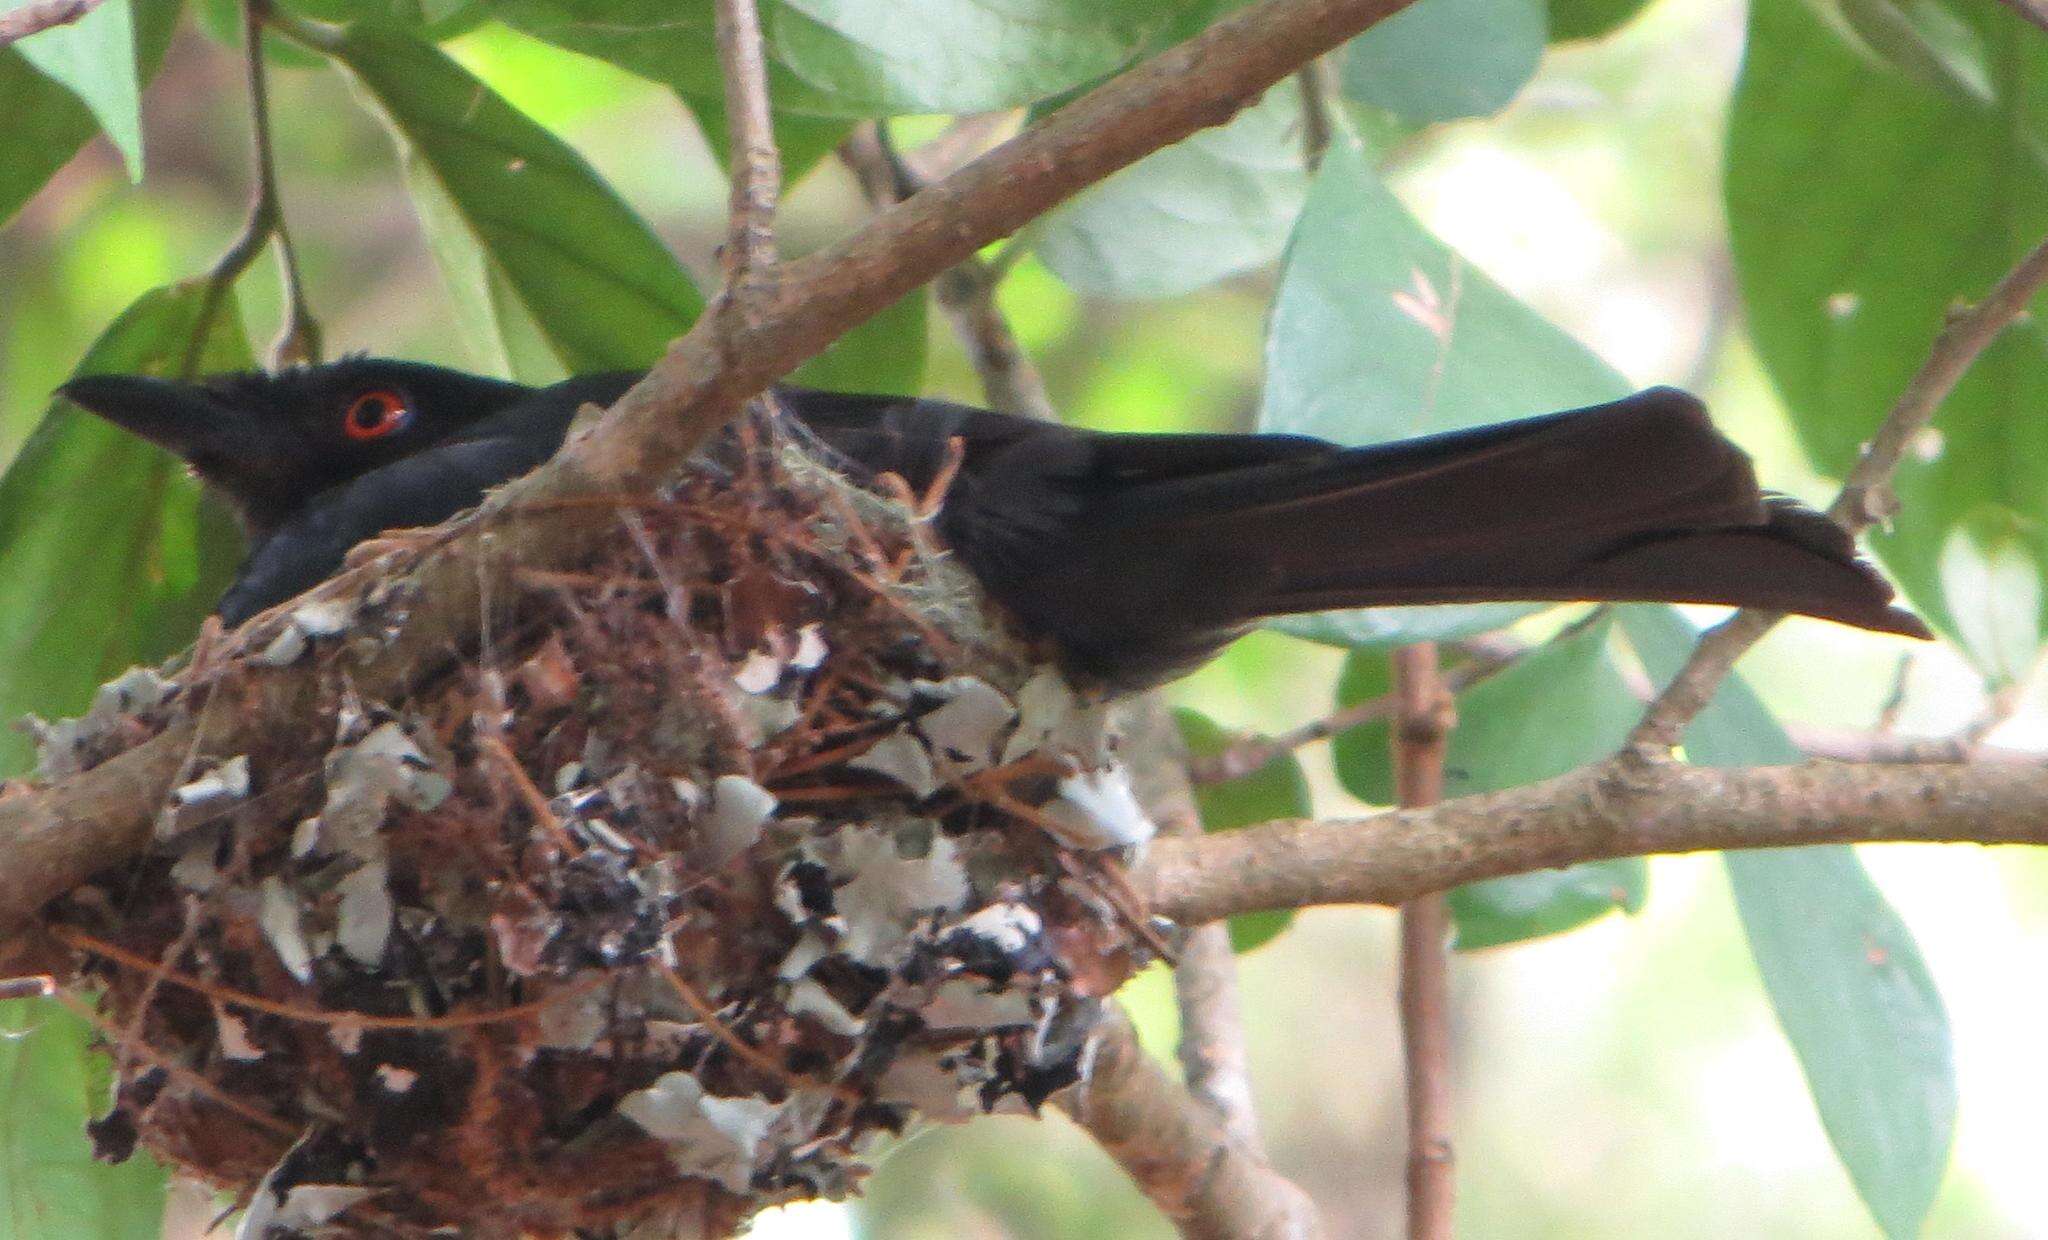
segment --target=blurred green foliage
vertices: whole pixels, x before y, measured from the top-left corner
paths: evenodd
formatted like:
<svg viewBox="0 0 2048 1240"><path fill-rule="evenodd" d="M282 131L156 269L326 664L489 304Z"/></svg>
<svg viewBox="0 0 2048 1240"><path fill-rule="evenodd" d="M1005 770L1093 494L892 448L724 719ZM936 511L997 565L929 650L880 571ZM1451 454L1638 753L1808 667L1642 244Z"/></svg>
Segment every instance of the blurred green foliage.
<svg viewBox="0 0 2048 1240"><path fill-rule="evenodd" d="M1333 56L1336 136L1312 177L1297 84L1072 200L1017 241L998 301L1067 418L1126 430L1280 428L1362 443L1606 399L1651 379L1703 385L1771 482L1807 486L1844 470L1956 300L1975 296L2048 226L2037 119L2048 40L1992 0L1758 2L1746 26L1704 0L1425 0ZM1647 865L1629 861L1479 885L1457 895L1460 947L1504 945L1640 906L1562 939L1460 958L1469 1235L1867 1235L1850 1183L1889 1233L1993 1234L2015 1207L1968 1162L1944 1184L1960 1046L1918 946L1850 850L1730 859L1736 914L1696 867L1666 866L1646 908ZM699 312L721 231L723 122L707 0L287 0L270 67L283 199L330 343L544 380L569 370L645 364ZM174 369L190 350L199 278L241 223L248 183L233 5L205 0L174 41L177 0L106 0L98 21L0 54L0 460L0 708L75 711L103 676L187 640L233 546L168 459L48 401L74 369ZM859 118L886 117L906 147L967 111L1043 108L1237 6L1225 0L783 0L763 5L791 193L781 220L783 249L801 254L848 232L869 210L829 152ZM1251 1022L1275 1158L1325 1205L1338 1235L1385 1232L1399 1182L1383 924L1322 912L1239 925ZM2018 685L2036 666L2045 607L2044 338L2037 320L2013 328L1963 385L1900 484L1906 506L1877 549L1985 677ZM861 1216L866 1235L1121 1236L1161 1232L1157 1219L1075 1134L1010 1121L910 1136L884 1158ZM1665 609L1575 629L1469 694L1451 752L1454 792L1506 787L1554 774L1610 749L1690 631ZM147 1234L154 1174L88 1167L75 1133L99 1080L81 1027L42 1009L14 1009L35 1032L6 1042L2 1237ZM1385 644L1517 623L1540 640L1560 619L1495 608L1348 613L1249 638L1177 689L1197 752L1382 691ZM1781 761L1795 752L1771 712L1866 725L1885 698L1897 644L1792 624L1687 740L1693 761ZM979 397L968 357L921 294L889 307L800 375L823 385ZM1388 800L1384 728L1202 795L1210 828ZM204 332L206 368L240 366L277 319L277 277L259 264ZM1951 662L1912 684L1907 716L1952 727L1982 705L1981 684ZM1785 1158L1744 1158L1767 1122L1714 1119L1726 1097L1771 1110ZM1170 1036L1171 1008L1151 974L1127 996L1154 1045ZM1746 65L1726 123L1725 230L1713 197L1736 54ZM1757 975L1792 1049L1766 1036ZM2026 871L2010 887L2037 902L2044 874ZM1822 1163L1819 1120L1849 1174ZM0 748L8 773L26 762L18 738Z"/></svg>

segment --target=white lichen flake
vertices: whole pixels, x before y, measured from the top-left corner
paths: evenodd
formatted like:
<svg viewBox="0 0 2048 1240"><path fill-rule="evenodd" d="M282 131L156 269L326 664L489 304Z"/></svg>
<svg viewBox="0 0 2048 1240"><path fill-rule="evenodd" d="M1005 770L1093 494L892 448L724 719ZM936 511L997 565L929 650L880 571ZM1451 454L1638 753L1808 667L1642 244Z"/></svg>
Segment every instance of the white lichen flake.
<svg viewBox="0 0 2048 1240"><path fill-rule="evenodd" d="M1145 843L1157 830L1136 797L1128 769L1118 763L1109 766L1082 771L1059 780L1057 797L1043 808L1050 828L1056 829L1061 842L1078 849L1091 850L1127 847Z"/></svg>
<svg viewBox="0 0 2048 1240"><path fill-rule="evenodd" d="M667 1072L649 1086L627 1095L618 1105L619 1112L668 1145L671 1158L683 1173L711 1178L734 1192L745 1192L754 1175L762 1141L778 1109L763 1098L723 1098L707 1095L699 1079L686 1071Z"/></svg>

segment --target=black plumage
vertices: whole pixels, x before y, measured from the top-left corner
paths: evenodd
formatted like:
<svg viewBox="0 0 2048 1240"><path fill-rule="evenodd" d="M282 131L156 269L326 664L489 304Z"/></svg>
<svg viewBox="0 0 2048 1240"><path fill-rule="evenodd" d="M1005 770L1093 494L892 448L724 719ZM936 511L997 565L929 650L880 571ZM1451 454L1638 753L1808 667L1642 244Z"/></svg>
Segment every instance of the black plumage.
<svg viewBox="0 0 2048 1240"><path fill-rule="evenodd" d="M777 401L857 473L895 472L921 490L937 477L957 436L965 452L936 519L941 537L1028 634L1051 639L1075 672L1123 687L1155 683L1201 661L1261 617L1341 607L1516 600L1622 600L1722 603L1796 612L1881 631L1927 636L1843 530L1822 514L1758 488L1747 456L1717 432L1694 397L1656 388L1610 404L1386 445L1348 449L1301 436L1109 434L1053 425L948 403L781 388ZM229 376L191 385L131 376L82 377L64 389L73 401L179 454L240 512L253 546L219 611L232 624L298 593L336 571L350 547L388 528L436 523L553 454L582 403L610 403L639 376L625 373L582 376L541 390L414 363L355 358L277 375Z"/></svg>

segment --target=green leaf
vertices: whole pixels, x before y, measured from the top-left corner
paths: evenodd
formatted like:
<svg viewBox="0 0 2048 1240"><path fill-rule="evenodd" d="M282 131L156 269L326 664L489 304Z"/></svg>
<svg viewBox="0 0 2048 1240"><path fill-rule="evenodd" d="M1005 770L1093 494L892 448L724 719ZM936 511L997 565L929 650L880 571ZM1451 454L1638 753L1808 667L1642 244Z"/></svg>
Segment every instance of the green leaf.
<svg viewBox="0 0 2048 1240"><path fill-rule="evenodd" d="M1546 43L1547 11L1543 0L1421 0L1371 27L1346 45L1341 54L1340 79L1345 95L1410 120L1432 122L1491 115L1506 107L1533 75Z"/></svg>
<svg viewBox="0 0 2048 1240"><path fill-rule="evenodd" d="M1306 433L1346 443L1373 443L1610 400L1629 391L1628 383L1589 351L1503 290L1425 230L1378 179L1355 144L1342 138L1332 143L1289 243L1268 331L1260 430ZM1299 635L1346 646L1451 638L1499 626L1530 610L1520 605L1471 607L1383 608L1288 619L1277 626Z"/></svg>
<svg viewBox="0 0 2048 1240"><path fill-rule="evenodd" d="M131 179L140 181L143 167L138 50L131 0L105 0L79 20L38 32L11 46L35 68L73 93L89 110L121 154ZM24 6L34 0L0 0L0 12Z"/></svg>
<svg viewBox="0 0 2048 1240"><path fill-rule="evenodd" d="M239 558L239 541L227 520L169 455L59 401L0 480L0 606L0 716L73 714L87 705L99 683L131 664L157 661L190 637ZM89 1048L90 1028L53 1004L15 1002L0 1007L0 1240L72 1240L76 1237L147 1240L157 1234L163 1207L165 1174L144 1156L114 1167L95 1162L83 1127L108 1101L108 1072L103 1055ZM152 291L124 312L91 348L74 373L177 373L197 330L202 289L193 283ZM253 361L231 298L220 306L198 361L205 370L242 369ZM27 741L11 728L0 734L0 774L21 772L31 760Z"/></svg>
<svg viewBox="0 0 2048 1240"><path fill-rule="evenodd" d="M1600 38L1613 32L1631 21L1648 7L1649 0L1548 0L1548 37L1553 42Z"/></svg>
<svg viewBox="0 0 2048 1240"><path fill-rule="evenodd" d="M1618 910L1632 915L1640 912L1647 898L1648 866L1645 858L1628 857L1583 863L1567 867L1479 882L1454 889L1447 898L1455 929L1452 947L1458 950L1475 950L1506 945L1569 931Z"/></svg>
<svg viewBox="0 0 2048 1240"><path fill-rule="evenodd" d="M877 114L977 112L1024 105L1096 80L1124 66L1170 26L1187 0L978 0L783 0L768 15L769 35L778 58L798 76L842 105Z"/></svg>
<svg viewBox="0 0 2048 1240"><path fill-rule="evenodd" d="M33 68L18 48L0 48L0 115L9 119L0 129L0 224L12 218L22 205L100 129L92 113L73 93ZM133 59L138 76L145 81L153 77L167 48L182 0L130 0L135 37Z"/></svg>
<svg viewBox="0 0 2048 1240"><path fill-rule="evenodd" d="M1308 178L1303 151L1300 87L1291 80L1276 87L1225 126L1206 130L1151 156L1084 191L1033 225L1032 238L1037 254L1068 285L1084 293L1113 298L1160 297L1181 294L1275 260L1305 200Z"/></svg>
<svg viewBox="0 0 2048 1240"><path fill-rule="evenodd" d="M1205 831L1226 831L1273 820L1310 817L1312 807L1310 788L1297 757L1287 753L1254 773L1224 783L1197 787L1194 794ZM1221 753L1234 739L1230 732L1201 712L1178 707L1173 714L1190 756L1207 757ZM1295 910L1272 910L1232 917L1229 927L1233 945L1238 952L1249 951L1273 939L1291 925Z"/></svg>
<svg viewBox="0 0 2048 1240"><path fill-rule="evenodd" d="M692 101L722 98L722 82L716 48L714 14L710 0L493 0L491 15L533 38L604 61L642 77L672 87ZM771 99L777 111L826 116L864 116L870 113L818 92L771 58L768 68ZM764 22L777 12L772 5L762 5Z"/></svg>
<svg viewBox="0 0 2048 1240"><path fill-rule="evenodd" d="M1787 404L1804 447L1822 470L1845 471L1924 357L1954 303L1981 296L2024 250L2048 232L2048 175L2043 168L2043 104L2048 102L2048 39L1993 0L1973 0L1947 8L1971 35L1930 53L1909 73L1856 49L1804 3L1752 5L1748 55L1732 112L1725 189L1737 272L1757 350ZM1989 348L1943 405L1933 434L1908 455L1896 478L1903 514L1871 544L1923 614L1981 661L1985 649L1965 636L2007 623L1980 612L1990 599L1953 597L1945 587L1942 554L1971 515L1995 509L2038 517L2048 505L2048 372L2048 331L2038 307ZM2048 568L2048 529L2033 521L2015 528L2009 552ZM1981 45L1987 67L1978 83L1969 44Z"/></svg>
<svg viewBox="0 0 2048 1240"><path fill-rule="evenodd" d="M167 1174L150 1159L139 1155L116 1167L95 1161L84 1125L107 1105L111 1072L104 1054L90 1048L91 1026L53 1003L27 1000L0 1003L0 1129L0 1240L157 1240L162 1219Z"/></svg>
<svg viewBox="0 0 2048 1240"><path fill-rule="evenodd" d="M2030 552L2029 539L2034 523L2004 509L1989 507L1967 514L1949 534L1938 558L1939 581L1965 651L1996 685L2015 685L2031 671L2041 646L2042 570Z"/></svg>
<svg viewBox="0 0 2048 1240"><path fill-rule="evenodd" d="M0 480L0 600L0 719L12 720L29 711L52 717L83 711L98 685L131 665L157 661L188 641L226 583L240 554L239 541L222 511L202 496L180 461L150 445L61 401L54 403ZM174 373L183 360L197 323L201 293L196 281L150 292L122 314L93 345L74 373ZM199 362L202 372L248 369L254 363L231 298L222 305ZM31 755L27 740L10 728L0 732L0 774L24 770Z"/></svg>
<svg viewBox="0 0 2048 1240"><path fill-rule="evenodd" d="M427 40L437 42L455 37L474 28L492 16L491 5L484 0L284 0L283 7L316 20L340 24L371 22L399 28Z"/></svg>
<svg viewBox="0 0 2048 1240"><path fill-rule="evenodd" d="M486 252L442 184L408 148L400 156L408 188L429 249L440 272L454 312L454 320L474 367L479 371L542 386L564 377L564 369L501 269Z"/></svg>
<svg viewBox="0 0 2048 1240"><path fill-rule="evenodd" d="M921 289L908 294L838 339L823 353L802 365L789 377L793 383L834 391L915 396L922 390L928 342L927 294Z"/></svg>
<svg viewBox="0 0 2048 1240"><path fill-rule="evenodd" d="M1949 1023L1938 991L1908 928L1882 896L1849 846L1725 853L1726 870L1764 987L1805 1073L1824 1128L1866 1205L1886 1235L1897 1240L1918 1236L1948 1163L1956 1106L1956 1083ZM1732 677L1684 735L1687 759L1711 767L1795 763L1802 755L1743 680ZM1651 676L1661 684L1674 676L1693 648L1696 632L1670 608L1638 605L1619 608L1623 628Z"/></svg>
<svg viewBox="0 0 2048 1240"><path fill-rule="evenodd" d="M696 318L704 303L689 279L653 232L576 153L438 50L389 28L358 25L337 36L325 50L342 62L384 113L405 157L434 180L491 265L532 318L564 365L573 373L649 366ZM473 264L449 260L450 247L438 242L435 251L458 282L473 281ZM429 224L445 223L438 203L425 211Z"/></svg>
<svg viewBox="0 0 2048 1240"><path fill-rule="evenodd" d="M1445 794L1452 797L1498 791L1555 777L1616 751L1642 711L1609 650L1610 621L1604 619L1560 637L1461 694L1445 761ZM1617 909L1638 912L1647 893L1647 866L1642 858L1623 858L1479 882L1455 890L1449 897L1460 950L1494 946L1569 930ZM1333 739L1333 756L1340 782L1354 795L1377 805L1394 803L1390 724L1379 722L1348 730ZM1349 657L1338 687L1340 706L1370 700L1391 688L1384 655L1359 650Z"/></svg>

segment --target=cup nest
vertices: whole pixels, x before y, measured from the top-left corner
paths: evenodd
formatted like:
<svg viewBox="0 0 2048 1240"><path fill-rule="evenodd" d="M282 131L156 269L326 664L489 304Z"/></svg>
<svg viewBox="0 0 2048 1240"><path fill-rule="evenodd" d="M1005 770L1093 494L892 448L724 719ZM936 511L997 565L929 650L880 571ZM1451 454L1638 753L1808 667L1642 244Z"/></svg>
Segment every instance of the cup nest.
<svg viewBox="0 0 2048 1240"><path fill-rule="evenodd" d="M107 686L89 716L39 729L46 777L100 763L183 716L235 709L263 664L309 664L320 687L305 726L239 753L195 760L163 809L148 858L113 868L51 909L49 931L70 946L118 1074L112 1109L92 1127L102 1158L148 1152L235 1195L249 1236L725 1236L767 1204L851 1193L874 1141L914 1123L1038 1105L1086 1076L1101 1000L1165 945L1124 881L1123 863L1151 832L1116 754L1106 708L1008 635L901 488L852 482L789 426L764 417L744 422L657 495L602 511L613 530L584 564L495 580L482 649L389 702L358 697L348 668L403 629L410 601L402 586L338 583L243 628L244 654L169 679L138 670Z"/></svg>

